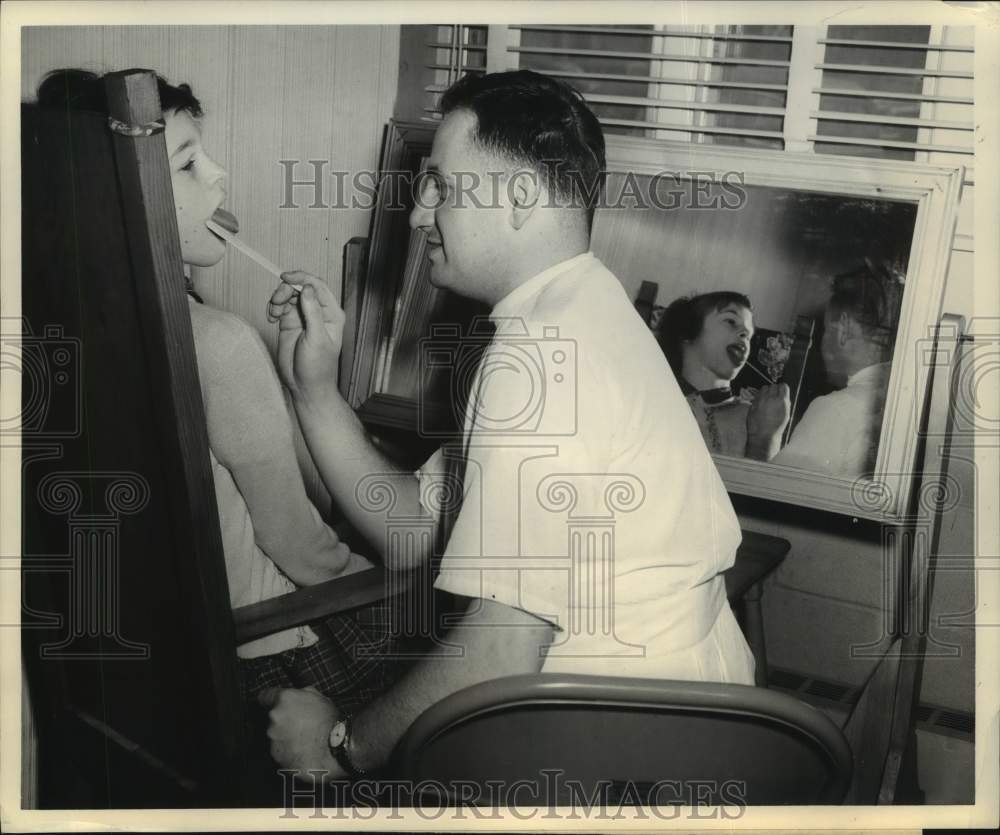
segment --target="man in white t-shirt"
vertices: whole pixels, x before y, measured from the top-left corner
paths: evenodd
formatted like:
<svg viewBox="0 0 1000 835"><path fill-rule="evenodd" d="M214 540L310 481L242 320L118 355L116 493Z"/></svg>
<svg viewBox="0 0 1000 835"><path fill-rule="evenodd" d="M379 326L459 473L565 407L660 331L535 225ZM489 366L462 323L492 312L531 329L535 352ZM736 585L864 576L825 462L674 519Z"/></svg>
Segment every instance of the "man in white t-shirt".
<svg viewBox="0 0 1000 835"><path fill-rule="evenodd" d="M366 476L378 472L395 490L394 517L426 518L443 488L459 489L462 499L444 551L436 586L469 599L468 608L446 643L463 648L460 660L442 650L417 663L397 685L352 718L341 716L335 705L313 692L289 690L270 693L272 755L287 768L326 770L331 779L377 770L411 723L428 707L460 689L501 676L553 671L753 683L753 659L729 608L721 573L732 564L740 538L739 524L690 411L655 340L637 316L618 280L589 252L590 225L604 163L604 142L598 120L572 88L537 73L520 71L463 78L442 97L444 120L437 132L411 228L426 232L433 284L491 305L496 333L482 357L464 416L461 473L457 484L436 454L417 474L395 471L369 443L359 421L337 392L335 380L343 315L321 280L298 272L284 278L303 289L297 301L289 285L274 292L271 314L280 321L279 364L313 457L326 484L359 529L375 544L385 541L386 512L361 506L355 490ZM384 554L389 568L402 569L427 553Z"/></svg>
<svg viewBox="0 0 1000 835"><path fill-rule="evenodd" d="M891 366L891 361L902 287L887 271L876 270L866 264L859 269L835 276L824 316L824 330L821 349L828 379L838 389L832 393L818 397L810 403L786 446L772 459L773 463L849 478L871 473L874 467Z"/></svg>

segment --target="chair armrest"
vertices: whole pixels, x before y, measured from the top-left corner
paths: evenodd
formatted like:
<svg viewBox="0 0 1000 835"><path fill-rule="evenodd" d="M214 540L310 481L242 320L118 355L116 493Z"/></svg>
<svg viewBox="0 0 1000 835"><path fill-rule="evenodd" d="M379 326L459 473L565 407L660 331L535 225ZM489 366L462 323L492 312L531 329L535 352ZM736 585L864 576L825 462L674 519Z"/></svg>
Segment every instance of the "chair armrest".
<svg viewBox="0 0 1000 835"><path fill-rule="evenodd" d="M291 593L234 609L233 614L237 645L280 631L339 613L350 611L399 594L409 589L414 579L410 573L390 572L383 568L377 567L300 589Z"/></svg>

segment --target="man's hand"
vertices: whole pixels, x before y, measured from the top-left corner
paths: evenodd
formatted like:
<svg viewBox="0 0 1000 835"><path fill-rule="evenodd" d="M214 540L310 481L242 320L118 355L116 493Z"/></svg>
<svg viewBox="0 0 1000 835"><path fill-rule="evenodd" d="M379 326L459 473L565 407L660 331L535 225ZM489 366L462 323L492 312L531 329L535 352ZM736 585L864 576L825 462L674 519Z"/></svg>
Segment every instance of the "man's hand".
<svg viewBox="0 0 1000 835"><path fill-rule="evenodd" d="M783 429L790 416L790 389L784 382L771 385L766 385L759 389L749 412L747 422L749 435L770 435Z"/></svg>
<svg viewBox="0 0 1000 835"><path fill-rule="evenodd" d="M336 387L345 315L327 285L319 278L303 271L282 273L282 283L273 293L268 306L268 320L279 323L279 335L277 363L283 382L294 396L308 398Z"/></svg>
<svg viewBox="0 0 1000 835"><path fill-rule="evenodd" d="M760 460L770 460L780 450L780 436L790 417L791 404L789 387L784 382L772 385L765 385L758 392L749 411L747 418L747 439L746 456Z"/></svg>
<svg viewBox="0 0 1000 835"><path fill-rule="evenodd" d="M270 710L270 722L267 734L271 742L270 749L272 757L281 767L298 770L297 777L305 782L326 781L346 778L345 774L330 752L328 742L330 730L339 717L339 712L332 702L313 688L299 689L268 688L258 694L258 703Z"/></svg>

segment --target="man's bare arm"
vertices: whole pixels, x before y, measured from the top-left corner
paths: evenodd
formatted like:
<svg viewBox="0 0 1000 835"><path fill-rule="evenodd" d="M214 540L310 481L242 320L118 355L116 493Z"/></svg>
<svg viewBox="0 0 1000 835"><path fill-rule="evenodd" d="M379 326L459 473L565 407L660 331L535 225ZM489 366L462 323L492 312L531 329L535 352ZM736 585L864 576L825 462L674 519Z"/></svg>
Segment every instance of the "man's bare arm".
<svg viewBox="0 0 1000 835"><path fill-rule="evenodd" d="M387 509L380 503L365 500L362 481L373 475L393 493L392 515L416 518L426 514L419 502L419 483L414 473L399 469L373 446L359 419L338 393L320 401L293 399L300 425L312 458L326 487L352 524L382 555L388 568L406 570L425 560L430 554L388 554L386 546L386 525ZM422 541L420 536L413 541Z"/></svg>
<svg viewBox="0 0 1000 835"><path fill-rule="evenodd" d="M478 683L502 677L540 671L553 631L551 625L521 610L492 601L473 600L461 623L449 633L447 643L463 648L461 657L451 657L440 649L413 667L395 686L354 717L348 753L355 767L372 772L389 760L392 750L415 719L429 707L457 691ZM340 779L346 776L327 746L329 734L340 714L335 704L315 691L271 688L259 694L258 701L270 710L271 755L281 766L297 770L303 778Z"/></svg>
<svg viewBox="0 0 1000 835"><path fill-rule="evenodd" d="M387 761L397 743L415 719L429 707L455 692L487 680L541 671L546 648L551 642L554 630L550 624L523 611L490 600L472 600L469 611L458 626L448 634L448 643L462 647L463 657L450 657L442 650L414 666L400 682L354 718L350 755L357 766L364 769L375 769Z"/></svg>
<svg viewBox="0 0 1000 835"><path fill-rule="evenodd" d="M303 272L285 273L285 283L275 290L269 306L269 318L279 323L278 367L283 381L290 392L308 448L324 484L353 525L383 556L390 568L405 569L413 566L396 562L399 555L386 554L386 508L371 510L359 495L359 486L366 477L374 475L387 481L393 494L392 513L396 516L419 517L424 513L419 501L419 484L414 474L400 470L373 446L359 419L340 395L337 384L337 368L341 345L344 315L332 293L321 279ZM429 554L419 553L406 556L413 563L423 561Z"/></svg>

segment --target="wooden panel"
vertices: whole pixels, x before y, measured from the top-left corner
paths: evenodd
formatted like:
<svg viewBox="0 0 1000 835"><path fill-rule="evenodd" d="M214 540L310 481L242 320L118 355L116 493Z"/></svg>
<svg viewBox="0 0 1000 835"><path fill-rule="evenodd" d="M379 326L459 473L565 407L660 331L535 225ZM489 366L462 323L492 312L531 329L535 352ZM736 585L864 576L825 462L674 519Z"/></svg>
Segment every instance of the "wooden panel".
<svg viewBox="0 0 1000 835"><path fill-rule="evenodd" d="M976 315L975 298L975 257L973 253L960 250L952 250L947 274L942 310L946 312L972 317Z"/></svg>
<svg viewBox="0 0 1000 835"><path fill-rule="evenodd" d="M333 109L332 163L335 167L352 172L376 172L384 127L392 113L398 69L399 27L344 27L337 30L337 61L332 81L337 92L327 97ZM340 288L341 251L349 238L368 234L372 215L366 207L330 211L330 259L328 277L333 288Z"/></svg>
<svg viewBox="0 0 1000 835"><path fill-rule="evenodd" d="M146 753L182 778L170 798L155 798L173 805L216 804L235 797L242 731L228 594L201 406L162 134L139 140L123 139L116 165L106 120L97 115L53 113L43 120L30 106L23 112L23 212L24 314L38 339L35 355L63 349L65 374L51 377L59 390L39 422L25 430L28 449L45 440L56 445L54 457L36 455L25 471L25 564L40 558L50 570L29 573L25 598L40 611L62 612L63 622L49 630L25 630L25 659L40 685L32 693L44 725L39 737L43 753L42 804L74 806L69 758L87 773L101 775L92 803L125 806L147 803L153 790L129 764L107 759L117 745L72 748L58 735L59 718L83 712L126 741L133 755ZM156 107L152 85L128 98L137 106L128 121L147 119ZM25 388L25 403L39 391Z"/></svg>
<svg viewBox="0 0 1000 835"><path fill-rule="evenodd" d="M975 231L974 206L975 187L966 182L960 200L958 217L956 227L956 236L961 236L964 240L955 245L970 249Z"/></svg>
<svg viewBox="0 0 1000 835"><path fill-rule="evenodd" d="M873 805L877 800L889 743L892 715L887 713L895 697L900 661L900 641L896 640L890 647L867 682L843 730L854 755L855 769L851 786L844 802L848 805Z"/></svg>
<svg viewBox="0 0 1000 835"><path fill-rule="evenodd" d="M344 577L340 577L281 596L238 608L233 613L237 636L237 642L241 644L295 626L326 619L334 614L351 611L406 591L412 583L413 575L408 573L390 572L383 568L372 568Z"/></svg>
<svg viewBox="0 0 1000 835"><path fill-rule="evenodd" d="M942 518L941 542L937 555L929 624L928 652L920 682L919 701L975 714L975 619L989 620L982 600L977 600L977 584L981 584L985 573L996 565L996 559L981 559L982 570L978 578L973 568L975 510L958 507ZM957 468L953 457L948 470L953 474Z"/></svg>
<svg viewBox="0 0 1000 835"><path fill-rule="evenodd" d="M101 73L108 69L103 52L104 34L101 27L88 26L84 27L27 27L22 30L21 54L22 58L21 85L21 99L25 101L34 99L36 89L43 76L52 69L64 67L75 67Z"/></svg>
<svg viewBox="0 0 1000 835"><path fill-rule="evenodd" d="M29 681L22 665L21 698L22 713L21 736L21 809L32 809L38 807L38 779L39 773L38 750L38 736L30 694Z"/></svg>
<svg viewBox="0 0 1000 835"><path fill-rule="evenodd" d="M348 241L344 249L344 259L341 303L345 314L345 322L342 339L342 347L339 366L339 391L346 401L349 397L351 374L353 368L364 283L364 277L367 258L368 243L367 238L355 237Z"/></svg>
<svg viewBox="0 0 1000 835"><path fill-rule="evenodd" d="M153 68L161 69L172 83L190 83L206 114L202 123L203 143L215 160L226 168L229 154L228 140L232 111L231 102L227 94L233 67L228 57L228 47L231 40L233 27L211 26L185 27L163 27L166 31L161 63L159 50ZM122 59L109 54L109 62L120 65Z"/></svg>
<svg viewBox="0 0 1000 835"><path fill-rule="evenodd" d="M239 691L232 651L235 643L228 607L229 594L210 458L205 413L202 405L187 296L178 272L181 255L166 148L160 135L144 140L115 135L113 141L129 253L134 273L135 307L146 350L146 374L158 384L151 387L154 423L136 427L144 431L156 430L165 473L166 497L174 524L178 526L174 555L183 595L188 597L189 618L196 632L202 634L211 677L200 684L217 699L214 722L231 767L242 746L241 710L231 703ZM129 124L146 124L160 117L160 105L152 74L122 73L106 81L110 115ZM155 588L147 587L147 594L156 594Z"/></svg>
<svg viewBox="0 0 1000 835"><path fill-rule="evenodd" d="M280 236L275 188L279 172L277 160L281 158L282 116L282 98L285 87L284 33L282 27L239 27L233 33L230 57L235 69L228 93L231 109L229 170L227 202L239 219L241 239L273 261L280 264L278 245ZM274 277L230 248L224 262L224 278L220 296L205 297L209 303L237 313L261 330L267 343L274 346L275 328L266 325L264 302L275 284Z"/></svg>
<svg viewBox="0 0 1000 835"><path fill-rule="evenodd" d="M973 142L970 133L945 129L932 129L921 132L921 140L933 145L953 145L970 148L968 155L947 154L931 152L925 155L918 155L918 159L926 157L927 163L943 165L974 165ZM974 98L975 82L970 78L942 77L924 80L924 92L936 95L959 96L966 98ZM975 56L973 51L944 51L928 57L928 66L949 73L955 72L970 73L974 71ZM974 107L965 104L945 103L940 102L922 107L921 115L945 120L970 122L973 117ZM975 28L971 26L942 26L940 30L940 41L951 46L963 46L974 50Z"/></svg>
<svg viewBox="0 0 1000 835"><path fill-rule="evenodd" d="M283 127L280 143L282 158L299 161L293 170L295 180L309 180L314 172L309 160L321 162L323 205L328 205L332 198L331 167L336 164L333 160L334 106L316 106L316 88L298 82L302 79L335 79L341 40L335 30L305 26L283 27L284 80L280 121ZM279 236L280 249L275 252L281 258L287 255L290 265L327 278L335 295L339 296L339 283L331 272L340 273L329 249L313 247L311 243L328 237L334 212L326 208L313 208L312 188L300 187L292 193L298 208L275 209L283 200L270 207Z"/></svg>

